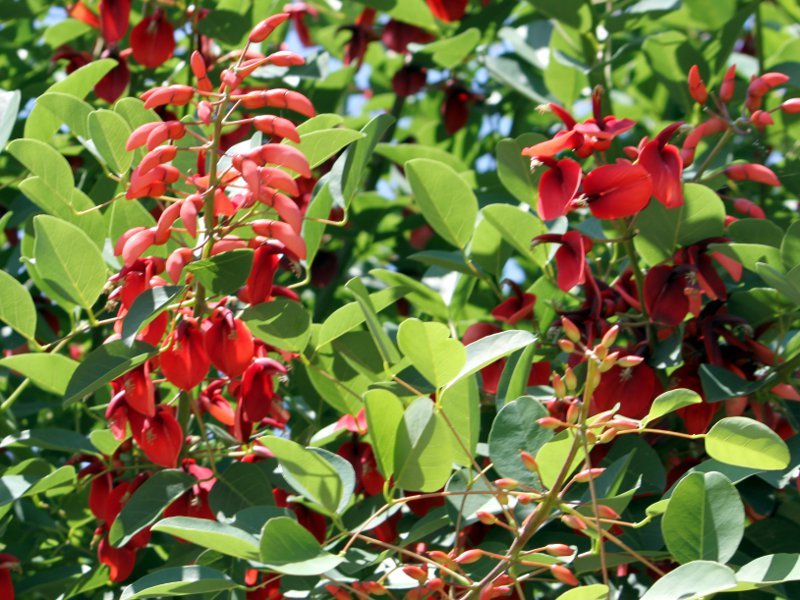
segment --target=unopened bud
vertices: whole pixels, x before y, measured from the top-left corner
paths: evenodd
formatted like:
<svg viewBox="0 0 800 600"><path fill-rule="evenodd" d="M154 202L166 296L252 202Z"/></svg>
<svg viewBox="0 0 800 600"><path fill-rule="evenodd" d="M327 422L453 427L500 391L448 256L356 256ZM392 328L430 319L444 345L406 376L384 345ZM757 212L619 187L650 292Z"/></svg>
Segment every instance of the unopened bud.
<svg viewBox="0 0 800 600"><path fill-rule="evenodd" d="M512 490L516 489L519 485L519 481L515 479L509 478L501 478L494 481L495 486L501 489L506 490Z"/></svg>
<svg viewBox="0 0 800 600"><path fill-rule="evenodd" d="M572 321L565 317L562 317L561 322L566 335L573 342L578 343L582 337L578 328Z"/></svg>
<svg viewBox="0 0 800 600"><path fill-rule="evenodd" d="M488 512L484 511L479 511L475 514L480 522L485 525L494 525L498 520L496 516Z"/></svg>
<svg viewBox="0 0 800 600"><path fill-rule="evenodd" d="M564 373L564 381L569 392L574 392L577 388L577 378L574 372L571 367L566 367Z"/></svg>
<svg viewBox="0 0 800 600"><path fill-rule="evenodd" d="M444 552L437 550L433 550L428 553L428 557L432 560L438 564L443 565L449 568L453 568L455 566L455 562L452 557L448 554Z"/></svg>
<svg viewBox="0 0 800 600"><path fill-rule="evenodd" d="M537 499L536 495L528 493L522 494L517 495L517 501L523 505L527 505L531 503Z"/></svg>
<svg viewBox="0 0 800 600"><path fill-rule="evenodd" d="M553 373L551 378L552 384L555 394L557 398L562 399L566 396L567 391L566 386L561 376L556 373Z"/></svg>
<svg viewBox="0 0 800 600"><path fill-rule="evenodd" d="M474 563L481 559L483 555L483 551L478 549L472 549L464 552L455 558L455 562L461 565Z"/></svg>
<svg viewBox="0 0 800 600"><path fill-rule="evenodd" d="M600 344L598 344L593 350L594 354L598 359L603 360L608 354L608 348Z"/></svg>
<svg viewBox="0 0 800 600"><path fill-rule="evenodd" d="M544 547L545 552L553 556L565 557L566 556L571 556L574 552L572 548L565 544L555 543L553 544L549 544Z"/></svg>
<svg viewBox="0 0 800 600"><path fill-rule="evenodd" d="M551 573L558 581L571 586L578 586L579 582L573 573L566 567L562 565L552 565L550 568Z"/></svg>
<svg viewBox="0 0 800 600"><path fill-rule="evenodd" d="M623 368L627 368L634 367L642 363L644 359L643 357L635 355L628 355L618 360L618 365Z"/></svg>
<svg viewBox="0 0 800 600"><path fill-rule="evenodd" d="M425 587L426 591L440 591L444 589L445 583L443 579L439 577L436 577L431 579Z"/></svg>
<svg viewBox="0 0 800 600"><path fill-rule="evenodd" d="M614 352L605 357L600 364L599 369L601 373L605 373L612 369L615 365L619 357L619 352Z"/></svg>
<svg viewBox="0 0 800 600"><path fill-rule="evenodd" d="M620 329L618 325L614 325L604 334L601 340L601 345L608 349L612 347L616 340L618 336Z"/></svg>
<svg viewBox="0 0 800 600"><path fill-rule="evenodd" d="M554 417L549 416L547 417L543 417L537 420L537 424L542 427L546 429L555 429L561 426L565 425L565 423Z"/></svg>
<svg viewBox="0 0 800 600"><path fill-rule="evenodd" d="M405 574L409 577L419 582L420 583L424 583L428 578L428 572L419 567L411 565L407 565L402 569Z"/></svg>
<svg viewBox="0 0 800 600"><path fill-rule="evenodd" d="M520 453L520 457L525 468L529 471L533 473L538 473L538 463L533 455L526 451L522 450Z"/></svg>
<svg viewBox="0 0 800 600"><path fill-rule="evenodd" d="M577 401L570 404L567 410L566 417L566 421L570 424L574 424L578 421L580 414L581 407Z"/></svg>
<svg viewBox="0 0 800 600"><path fill-rule="evenodd" d="M581 483L585 483L592 479L599 477L605 470L605 468L601 468L591 468L583 470L577 473L573 478L576 482Z"/></svg>
<svg viewBox="0 0 800 600"><path fill-rule="evenodd" d="M586 432L586 440L589 445L593 445L596 444L597 440L597 436L594 432L590 430Z"/></svg>
<svg viewBox="0 0 800 600"><path fill-rule="evenodd" d="M601 435L600 434L599 443L604 444L608 443L614 440L618 434L618 430L613 428L605 430Z"/></svg>
<svg viewBox="0 0 800 600"><path fill-rule="evenodd" d="M608 506L600 504L601 505L597 505L596 512L597 516L602 518L609 519L617 520L621 517L615 510Z"/></svg>
<svg viewBox="0 0 800 600"><path fill-rule="evenodd" d="M581 519L573 515L564 515L560 518L563 524L572 529L579 530L584 530L588 527L586 523Z"/></svg>
<svg viewBox="0 0 800 600"><path fill-rule="evenodd" d="M608 426L614 428L618 431L640 429L641 424L637 421L623 417L618 417L608 422Z"/></svg>
<svg viewBox="0 0 800 600"><path fill-rule="evenodd" d="M557 344L560 350L568 354L575 352L575 344L568 339L561 338L563 339L559 339Z"/></svg>

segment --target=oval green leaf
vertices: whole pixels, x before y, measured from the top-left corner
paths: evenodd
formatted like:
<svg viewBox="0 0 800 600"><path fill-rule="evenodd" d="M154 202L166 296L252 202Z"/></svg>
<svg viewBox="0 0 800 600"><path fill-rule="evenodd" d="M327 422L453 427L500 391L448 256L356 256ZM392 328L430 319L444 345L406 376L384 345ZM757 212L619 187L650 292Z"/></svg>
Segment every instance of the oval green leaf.
<svg viewBox="0 0 800 600"><path fill-rule="evenodd" d="M769 470L782 470L788 466L790 459L790 452L784 441L765 424L745 417L728 417L722 419L715 424L705 437L705 448L708 455L717 460L731 465Z"/></svg>

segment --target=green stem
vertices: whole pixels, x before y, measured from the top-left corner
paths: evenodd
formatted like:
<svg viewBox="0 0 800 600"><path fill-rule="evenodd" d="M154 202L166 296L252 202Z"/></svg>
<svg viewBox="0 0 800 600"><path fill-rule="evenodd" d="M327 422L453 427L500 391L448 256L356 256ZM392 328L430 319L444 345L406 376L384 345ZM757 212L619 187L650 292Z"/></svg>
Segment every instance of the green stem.
<svg viewBox="0 0 800 600"><path fill-rule="evenodd" d="M693 177L692 181L695 182L699 181L702 175L707 169L725 145L726 145L733 135L734 131L730 128L725 131L725 132L714 147L709 153L704 160Z"/></svg>

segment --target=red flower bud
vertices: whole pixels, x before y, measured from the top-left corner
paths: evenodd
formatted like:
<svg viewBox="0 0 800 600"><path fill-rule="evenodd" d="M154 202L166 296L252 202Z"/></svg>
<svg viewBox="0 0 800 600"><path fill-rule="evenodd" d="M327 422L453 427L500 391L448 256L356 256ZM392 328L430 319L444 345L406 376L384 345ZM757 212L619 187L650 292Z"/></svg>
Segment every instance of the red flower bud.
<svg viewBox="0 0 800 600"><path fill-rule="evenodd" d="M781 183L773 171L764 165L753 163L738 163L728 167L724 170L724 174L730 179L736 181L753 181L767 185L778 187Z"/></svg>
<svg viewBox="0 0 800 600"><path fill-rule="evenodd" d="M278 13L267 18L256 25L251 31L248 38L250 43L259 43L265 40L275 29L286 21L291 15L288 13Z"/></svg>
<svg viewBox="0 0 800 600"><path fill-rule="evenodd" d="M800 98L794 98L785 101L780 105L780 109L787 114L796 114L800 113Z"/></svg>
<svg viewBox="0 0 800 600"><path fill-rule="evenodd" d="M699 104L705 104L708 98L708 92L704 83L700 76L698 65L693 65L690 69L688 76L689 91L692 98Z"/></svg>
<svg viewBox="0 0 800 600"><path fill-rule="evenodd" d="M720 88L720 100L724 103L729 102L733 97L735 88L736 66L735 64L728 69L723 78Z"/></svg>
<svg viewBox="0 0 800 600"><path fill-rule="evenodd" d="M578 586L580 583L573 573L566 567L562 565L552 565L550 568L551 573L555 578L561 582L571 586Z"/></svg>

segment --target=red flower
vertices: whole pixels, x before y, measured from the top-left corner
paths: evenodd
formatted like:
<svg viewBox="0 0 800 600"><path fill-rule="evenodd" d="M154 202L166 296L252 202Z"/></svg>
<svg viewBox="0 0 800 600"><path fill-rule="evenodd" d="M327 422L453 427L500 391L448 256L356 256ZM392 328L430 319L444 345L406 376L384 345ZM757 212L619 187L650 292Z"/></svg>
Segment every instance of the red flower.
<svg viewBox="0 0 800 600"><path fill-rule="evenodd" d="M558 132L552 139L544 141L523 149L522 156L536 157L541 161L541 157L546 157L553 156L559 152L566 149L577 149L583 142L583 137L580 133L570 130Z"/></svg>
<svg viewBox="0 0 800 600"><path fill-rule="evenodd" d="M666 265L659 265L650 269L645 278L643 295L646 309L651 321L670 326L675 326L681 323L688 312L690 307L689 298L686 293L688 282L685 275L687 269L673 267Z"/></svg>
<svg viewBox="0 0 800 600"><path fill-rule="evenodd" d="M274 280L280 261L281 248L272 244L264 244L255 249L251 270L245 285L246 301L253 305L268 301L272 298L272 291Z"/></svg>
<svg viewBox="0 0 800 600"><path fill-rule="evenodd" d="M129 24L131 5L131 0L100 0L99 8L100 18L100 28L103 39L107 45L112 46L121 40L126 34Z"/></svg>
<svg viewBox="0 0 800 600"><path fill-rule="evenodd" d="M151 16L143 18L131 31L130 44L135 60L146 67L151 68L156 68L172 57L175 47L174 31L172 26L166 19L163 11L159 9Z"/></svg>
<svg viewBox="0 0 800 600"><path fill-rule="evenodd" d="M151 416L155 414L155 392L154 385L149 375L150 371L147 361L121 377L120 381L124 390L124 395L125 401L128 406L142 415L147 416Z"/></svg>
<svg viewBox="0 0 800 600"><path fill-rule="evenodd" d="M259 358L252 362L245 370L242 378L241 391L242 416L247 422L258 423L269 415L279 420L286 420L286 414L279 405L273 406L275 397L274 392L274 378L276 374L286 374L287 370L283 365L270 358Z"/></svg>
<svg viewBox="0 0 800 600"><path fill-rule="evenodd" d="M633 419L640 419L647 414L654 399L661 392L661 386L653 369L644 363L632 368L623 368L616 365L602 375L601 381L592 398L592 414L610 410L616 403L620 403L620 414Z"/></svg>
<svg viewBox="0 0 800 600"><path fill-rule="evenodd" d="M240 320L235 318L230 310L226 308L218 308L209 320L211 325L205 332L205 349L213 365L221 371L231 377L235 377L241 374L249 364L253 356L254 350L254 343L252 335L246 325Z"/></svg>
<svg viewBox="0 0 800 600"><path fill-rule="evenodd" d="M402 97L413 95L422 90L426 83L426 69L412 65L405 65L395 73L392 80L392 84L395 94Z"/></svg>
<svg viewBox="0 0 800 600"><path fill-rule="evenodd" d="M492 310L491 313L497 320L508 323L510 325L514 325L521 320L530 319L533 317L533 311L536 300L536 296L529 293L523 293L517 289L518 293L508 298Z"/></svg>
<svg viewBox="0 0 800 600"><path fill-rule="evenodd" d="M708 98L708 91L700 75L698 65L694 65L689 69L688 80L689 92L693 99L700 104L705 104Z"/></svg>
<svg viewBox="0 0 800 600"><path fill-rule="evenodd" d="M124 581L130 576L135 565L136 552L127 546L120 548L115 548L109 543L107 535L104 535L98 546L98 560L109 567L109 577L112 582L117 583Z"/></svg>
<svg viewBox="0 0 800 600"><path fill-rule="evenodd" d="M354 25L340 28L351 32L351 37L345 47L343 62L346 66L354 62L359 68L363 62L369 43L376 40L377 36L372 28L374 23L376 13L374 9L367 8L363 10L356 20Z"/></svg>
<svg viewBox="0 0 800 600"><path fill-rule="evenodd" d="M439 19L445 22L452 22L461 20L465 14L468 0L427 0L428 6L434 16Z"/></svg>
<svg viewBox="0 0 800 600"><path fill-rule="evenodd" d="M316 9L303 2L287 4L283 7L284 12L289 13L296 32L302 44L306 47L314 46L314 42L305 21L305 16L310 15L316 17L318 13Z"/></svg>
<svg viewBox="0 0 800 600"><path fill-rule="evenodd" d="M158 465L167 468L176 468L184 439L182 428L173 415L171 409L160 404L157 408L155 416L145 418L141 425L141 429L133 426L134 436L137 443L149 460Z"/></svg>
<svg viewBox="0 0 800 600"><path fill-rule="evenodd" d="M647 204L652 192L652 181L650 176L642 166L625 163L600 166L589 173L584 179L583 190L588 202L589 208L594 216L601 219L613 219L631 216L644 208Z"/></svg>
<svg viewBox="0 0 800 600"><path fill-rule="evenodd" d="M738 163L728 167L724 170L724 174L730 179L736 181L752 181L775 187L779 187L781 183L773 171L764 165L752 163Z"/></svg>
<svg viewBox="0 0 800 600"><path fill-rule="evenodd" d="M160 354L160 364L163 375L178 388L188 391L201 383L207 374L210 367L210 360L205 350L203 334L195 319L185 318L178 325L174 333L169 348Z"/></svg>
<svg viewBox="0 0 800 600"><path fill-rule="evenodd" d="M6 553L0 553L0 598L8 600L14 600L15 596L15 593L10 574L10 569L18 569L19 563L18 559L13 555Z"/></svg>
<svg viewBox="0 0 800 600"><path fill-rule="evenodd" d="M563 291L568 292L576 286L586 282L587 273L585 256L592 248L591 240L577 231L571 230L564 234L546 234L540 235L533 239L534 244L544 242L562 244L555 254L558 286Z"/></svg>
<svg viewBox="0 0 800 600"><path fill-rule="evenodd" d="M666 143L683 123L675 123L662 130L654 140L646 144L639 154L639 163L648 173L652 180L652 193L667 209L683 205L682 177L683 163L680 152L676 146Z"/></svg>
<svg viewBox="0 0 800 600"><path fill-rule="evenodd" d="M384 478L377 469L377 463L371 445L360 441L355 436L350 440L346 442L337 450L337 454L348 461L353 466L356 476L355 494L363 493L367 496L373 496L381 493L385 482Z"/></svg>
<svg viewBox="0 0 800 600"><path fill-rule="evenodd" d="M567 214L580 186L583 174L581 167L576 161L567 158L557 161L547 157L536 157L535 159L549 167L547 171L541 175L538 187L538 195L537 212L543 220L548 221Z"/></svg>

